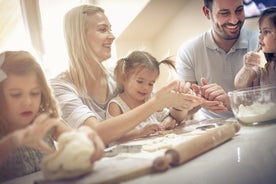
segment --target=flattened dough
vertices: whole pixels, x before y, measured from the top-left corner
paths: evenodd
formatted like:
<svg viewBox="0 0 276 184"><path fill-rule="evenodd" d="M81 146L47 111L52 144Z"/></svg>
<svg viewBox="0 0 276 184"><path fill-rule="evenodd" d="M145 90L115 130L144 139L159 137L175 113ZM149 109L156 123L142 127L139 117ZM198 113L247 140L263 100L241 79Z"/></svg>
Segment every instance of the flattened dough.
<svg viewBox="0 0 276 184"><path fill-rule="evenodd" d="M163 149L167 149L172 147L173 145L173 141L177 136L178 135L172 133L170 134L165 135L161 137L159 137L154 139L148 143L144 145L142 149L145 151L149 152L153 152Z"/></svg>
<svg viewBox="0 0 276 184"><path fill-rule="evenodd" d="M93 164L91 164L90 159L91 156L94 152L94 145L92 142L84 132L76 131L68 132L62 134L58 139L57 143L58 151L52 154L45 156L42 160L41 165L41 169L43 173L45 178L49 180L68 179L78 177L87 173L91 172L93 168Z"/></svg>

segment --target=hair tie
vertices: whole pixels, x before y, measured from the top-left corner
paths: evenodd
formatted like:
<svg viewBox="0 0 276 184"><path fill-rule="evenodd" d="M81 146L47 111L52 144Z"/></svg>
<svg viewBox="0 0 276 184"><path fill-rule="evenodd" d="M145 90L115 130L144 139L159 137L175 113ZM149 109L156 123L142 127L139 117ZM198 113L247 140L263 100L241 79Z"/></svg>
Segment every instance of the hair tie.
<svg viewBox="0 0 276 184"><path fill-rule="evenodd" d="M0 82L6 79L7 77L6 73L1 69L2 66L4 62L5 58L5 53L1 53L3 54L0 54Z"/></svg>

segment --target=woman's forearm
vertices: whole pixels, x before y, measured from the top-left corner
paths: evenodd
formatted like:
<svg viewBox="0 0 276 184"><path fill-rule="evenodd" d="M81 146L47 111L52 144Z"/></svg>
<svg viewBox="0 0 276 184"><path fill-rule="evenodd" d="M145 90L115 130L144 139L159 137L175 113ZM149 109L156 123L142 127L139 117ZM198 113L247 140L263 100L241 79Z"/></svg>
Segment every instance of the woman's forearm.
<svg viewBox="0 0 276 184"><path fill-rule="evenodd" d="M140 123L146 119L152 114L162 107L158 104L155 98L151 99L145 103L133 109L132 110L118 116L107 119L102 122L97 122L94 118L90 118L86 120L85 124L96 130L99 135L103 141L105 145L107 145L112 142L117 140L134 128Z"/></svg>

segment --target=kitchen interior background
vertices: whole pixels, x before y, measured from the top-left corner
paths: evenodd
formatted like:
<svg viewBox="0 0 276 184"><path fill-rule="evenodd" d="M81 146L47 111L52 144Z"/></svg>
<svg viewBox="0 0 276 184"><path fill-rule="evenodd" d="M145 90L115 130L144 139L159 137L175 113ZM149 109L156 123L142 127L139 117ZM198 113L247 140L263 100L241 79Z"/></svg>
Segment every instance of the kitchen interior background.
<svg viewBox="0 0 276 184"><path fill-rule="evenodd" d="M44 0L0 0L0 17L1 21L0 38L0 50L10 49L14 50L27 49L37 55L40 59L48 77L51 78L67 67L66 51L63 38L63 17L66 11L75 6L82 3L91 3L103 7L112 25L113 32L116 37L113 50L112 58L105 63L112 66L118 58L123 57L135 49L142 49L150 52L158 59L162 59L166 57L175 55L177 50L182 43L211 28L210 23L204 15L202 11L203 0L174 0L170 1L164 0L89 0L60 0L56 1ZM257 18L246 19L245 27L253 29L258 29Z"/></svg>

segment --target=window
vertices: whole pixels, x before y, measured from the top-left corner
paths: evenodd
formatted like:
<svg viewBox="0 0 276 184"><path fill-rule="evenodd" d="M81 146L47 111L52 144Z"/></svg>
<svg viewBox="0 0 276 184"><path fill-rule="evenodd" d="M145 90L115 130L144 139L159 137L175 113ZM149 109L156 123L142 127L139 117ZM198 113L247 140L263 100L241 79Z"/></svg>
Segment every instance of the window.
<svg viewBox="0 0 276 184"><path fill-rule="evenodd" d="M78 5L82 2L79 0L62 0L54 1L44 0L40 0L40 6L42 26L42 33L45 51L45 56L43 57L44 63L44 68L46 72L48 77L51 78L55 76L62 71L67 68L68 64L67 54L63 32L63 18L66 12L73 7Z"/></svg>
<svg viewBox="0 0 276 184"><path fill-rule="evenodd" d="M10 0L8 1L1 1L0 11L1 13L1 20L0 27L1 25L0 34L0 45L1 51L8 50L27 50L33 53L32 49L30 41L29 41L27 33L26 33L21 13L20 2L17 0Z"/></svg>

